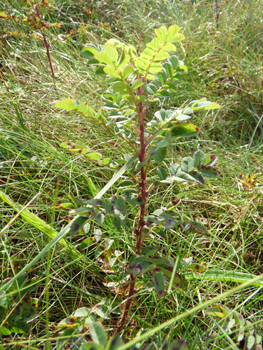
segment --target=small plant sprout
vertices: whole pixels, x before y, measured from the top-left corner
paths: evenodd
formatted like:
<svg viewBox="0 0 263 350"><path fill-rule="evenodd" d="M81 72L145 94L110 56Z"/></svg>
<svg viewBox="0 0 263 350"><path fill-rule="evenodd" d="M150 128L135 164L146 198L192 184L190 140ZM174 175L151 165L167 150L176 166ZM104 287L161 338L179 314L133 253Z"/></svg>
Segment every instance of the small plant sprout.
<svg viewBox="0 0 263 350"><path fill-rule="evenodd" d="M125 230L134 236L134 252L128 262L121 262L119 254L115 255L115 261L108 259L116 273L116 284L127 291L127 299L118 324L118 332L126 325L134 295L142 284L136 284L144 276L152 276L152 284L160 298L164 295L165 285L170 284L170 288L184 288L184 276L179 271L180 264L163 256L160 251L161 246L152 246L147 243L150 233L162 235L172 229L185 230L190 229L206 232L204 227L195 222L182 222L176 217L175 210L180 201L177 197L165 208L161 207L152 211L150 197L153 191L166 184L194 182L198 184L204 184L204 177L216 177L214 166L217 160L214 154L206 155L199 149L193 155L183 158L164 166L170 145L176 146L177 140L197 135L201 129L189 121L194 112L216 109L220 107L217 103L208 101L204 98L187 103L181 108L164 109L164 105L174 101L179 90L181 75L188 70L175 54L177 44L185 38L176 24L167 28L163 26L155 30L155 37L147 44L142 52L138 52L134 46L125 44L115 39L110 39L103 46L95 47L92 43L83 49L83 56L87 59L90 66L95 68L97 75L108 82L110 88L102 95L103 103L101 110L97 112L85 102L80 103L73 99L68 99L56 102L55 107L65 110L80 113L119 139L121 143L125 140L127 150L122 159L109 159L94 151L82 140L76 143L64 142L62 147L78 153L101 165L119 169L107 188L117 181L117 193L109 198L96 197L88 200L72 199L73 207L69 214L78 216L79 223L76 219L71 231L72 235L92 218L99 226L103 225L105 214L111 220L117 231ZM184 267L197 272L204 269L199 265L191 263ZM59 204L63 209L63 201Z"/></svg>

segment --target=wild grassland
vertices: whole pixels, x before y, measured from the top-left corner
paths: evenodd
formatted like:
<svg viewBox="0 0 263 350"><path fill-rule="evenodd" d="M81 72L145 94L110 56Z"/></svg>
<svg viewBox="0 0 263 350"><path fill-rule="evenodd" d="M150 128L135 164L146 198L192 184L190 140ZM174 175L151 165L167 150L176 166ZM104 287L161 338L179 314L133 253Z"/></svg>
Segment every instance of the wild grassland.
<svg viewBox="0 0 263 350"><path fill-rule="evenodd" d="M213 3L206 1L127 1L102 3L81 1L55 0L46 15L46 21L63 23L61 28L51 28L45 32L49 43L60 34L67 34L73 29L81 29L69 38L55 41L50 48L55 79L52 78L43 42L7 34L16 31L30 34L30 28L21 22L1 20L3 31L1 46L0 125L0 190L23 207L36 195L38 196L27 208L58 232L65 226L67 211L55 210L52 205L60 198L69 194L89 200L106 185L114 174L114 170L88 162L80 155L73 155L58 146L63 142L81 140L93 149L112 159L120 159L126 148L120 148L115 136L104 134L82 116L61 112L53 108L53 101L69 97L88 102L95 110L100 108L101 95L107 88L88 66L80 52L87 42L102 44L107 38L114 37L137 46L139 51L152 36L154 29L162 25L179 24L186 38L178 53L189 70L180 83L176 100L165 102L168 107L179 107L183 102L202 97L220 103L221 109L215 112L194 116L193 121L202 128L199 136L187 142L183 140L170 149L169 159L183 158L191 148L214 153L219 158L217 178L210 180L203 186L196 185L165 187L151 195L152 207L164 206L176 196L181 199L177 214L181 219L198 221L207 228L208 234L188 232L184 236L173 230L163 239L152 236L150 244L162 244L165 254L170 258L180 255L186 258L194 257L196 262L210 268L258 275L263 273L262 194L259 188L252 187L249 193L237 180L240 172L256 175L258 184L262 182L262 153L263 105L262 96L263 68L262 64L263 44L262 26L263 8L261 0L235 1L218 1L220 13L217 30ZM96 244L81 252L77 249L86 236L81 231L63 246L58 244L34 266L34 272L40 279L41 283L35 294L39 304L37 317L31 322L30 334L22 338L15 335L5 337L6 349L41 349L47 337L54 339L59 336L55 325L81 306L91 308L103 298L107 298L111 306L122 301L126 295L116 295L102 284L107 273L101 262L95 258ZM233 282L202 279L201 274L199 280L189 282L184 290L177 290L159 300L153 290L145 285L139 292L128 324L124 332L127 338L133 338L139 329L150 329L233 287ZM13 276L35 257L49 242L47 231L37 229L20 215L0 235L1 280ZM205 316L203 311L157 333L156 338L185 338L189 349L223 348L220 331L212 341L209 336L212 330L218 332L218 326ZM262 330L262 287L254 286L233 295L220 303L239 312ZM114 248L123 252L123 260L128 259L134 245L134 238L126 232L118 233L108 221L102 230L103 242L108 238L114 240ZM16 16L26 16L26 9L19 0L1 3L2 10ZM10 222L16 213L13 207L1 200L0 205L1 230ZM105 327L113 333L119 315L104 321ZM108 191L114 193L115 187Z"/></svg>

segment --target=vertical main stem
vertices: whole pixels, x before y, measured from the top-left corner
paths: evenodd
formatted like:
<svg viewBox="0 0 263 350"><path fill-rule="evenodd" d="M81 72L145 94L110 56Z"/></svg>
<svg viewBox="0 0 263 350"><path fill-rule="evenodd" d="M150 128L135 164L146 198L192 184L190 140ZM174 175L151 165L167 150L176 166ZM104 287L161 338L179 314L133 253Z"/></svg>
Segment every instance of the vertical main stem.
<svg viewBox="0 0 263 350"><path fill-rule="evenodd" d="M140 177L141 177L139 193L141 202L140 209L140 213L138 227L135 231L136 235L136 247L135 251L137 255L141 254L142 241L142 237L143 231L145 224L145 216L147 195L146 186L146 171L144 165L140 171ZM145 109L144 111L142 102L140 102L137 107L138 114L140 126L140 152L139 157L140 163L144 162L145 158L146 150L146 145L144 133L145 132L144 119ZM128 314L131 305L132 299L133 294L134 296L135 290L135 282L136 278L132 273L130 280L130 285L128 297L126 302L124 311L121 319L118 325L117 331L121 331L125 325ZM143 94L143 87L139 87L138 92L139 96Z"/></svg>

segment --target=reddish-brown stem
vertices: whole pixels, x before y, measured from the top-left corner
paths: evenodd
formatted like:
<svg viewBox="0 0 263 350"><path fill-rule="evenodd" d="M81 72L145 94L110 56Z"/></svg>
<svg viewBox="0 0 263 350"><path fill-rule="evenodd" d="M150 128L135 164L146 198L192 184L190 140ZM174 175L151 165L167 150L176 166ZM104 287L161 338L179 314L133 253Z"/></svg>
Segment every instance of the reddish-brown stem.
<svg viewBox="0 0 263 350"><path fill-rule="evenodd" d="M46 37L44 31L44 29L41 29L41 31L43 38L46 49L46 52L48 59L51 71L53 79L55 79L55 77L52 64L50 54L49 48L50 46L47 42Z"/></svg>
<svg viewBox="0 0 263 350"><path fill-rule="evenodd" d="M49 47L50 49L50 44L48 44L43 28L40 29L41 31L44 43L46 50L46 52L50 67L53 79L55 79L54 71L53 68L50 54ZM37 4L35 7L36 16L39 18L40 22L42 20L40 12L40 8Z"/></svg>
<svg viewBox="0 0 263 350"><path fill-rule="evenodd" d="M136 235L136 247L135 251L137 255L140 255L143 241L143 231L145 224L145 216L147 195L146 186L146 170L144 166L140 170L141 179L139 185L139 193L141 205L140 206L140 213L138 227L135 231ZM146 153L146 145L144 133L145 132L144 119L145 110L141 101L137 106L138 113L140 126L139 132L140 140L140 148L139 159L141 163L144 162ZM135 291L135 282L136 278L132 273L130 280L131 284L130 285L128 297L122 317L118 325L118 333L122 330L126 323L126 321L131 304L132 300L132 296L134 295ZM138 92L139 96L143 94L143 88L139 87Z"/></svg>

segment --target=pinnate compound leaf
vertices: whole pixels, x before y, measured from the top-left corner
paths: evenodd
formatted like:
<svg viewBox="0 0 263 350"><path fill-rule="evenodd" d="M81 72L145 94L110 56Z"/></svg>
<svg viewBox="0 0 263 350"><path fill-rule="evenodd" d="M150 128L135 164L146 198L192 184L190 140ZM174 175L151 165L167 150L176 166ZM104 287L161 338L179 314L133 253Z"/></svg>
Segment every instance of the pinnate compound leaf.
<svg viewBox="0 0 263 350"><path fill-rule="evenodd" d="M153 273L153 285L158 296L160 299L164 294L164 280L163 273L160 271Z"/></svg>
<svg viewBox="0 0 263 350"><path fill-rule="evenodd" d="M96 344L100 345L104 348L106 346L107 342L107 335L103 327L100 323L94 322L89 325L89 328L92 339Z"/></svg>

